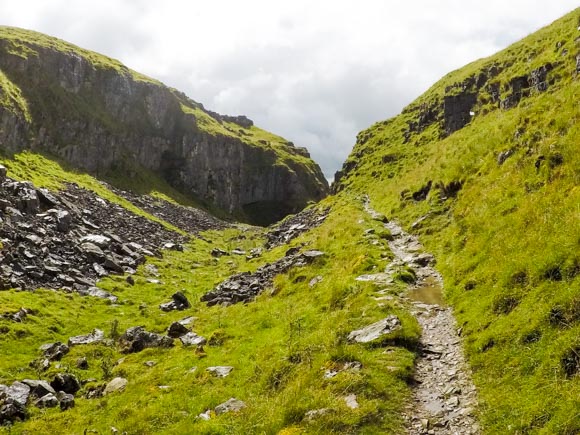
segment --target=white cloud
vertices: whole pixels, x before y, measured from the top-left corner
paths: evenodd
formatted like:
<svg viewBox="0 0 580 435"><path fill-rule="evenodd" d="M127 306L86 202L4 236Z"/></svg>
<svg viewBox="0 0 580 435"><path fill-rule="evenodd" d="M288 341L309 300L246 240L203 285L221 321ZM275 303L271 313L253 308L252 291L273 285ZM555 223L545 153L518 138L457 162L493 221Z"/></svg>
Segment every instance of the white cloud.
<svg viewBox="0 0 580 435"><path fill-rule="evenodd" d="M41 31L119 59L131 67L180 89L209 108L226 114L246 114L259 125L308 148L329 177L338 168L352 147L356 133L376 121L393 115L445 73L477 58L489 55L578 6L574 0L551 2L536 0L489 0L482 2L451 0L367 0L360 2L331 0L279 2L260 0L214 0L210 2L179 0L123 0L78 1L68 0L21 0L0 4L2 23Z"/></svg>

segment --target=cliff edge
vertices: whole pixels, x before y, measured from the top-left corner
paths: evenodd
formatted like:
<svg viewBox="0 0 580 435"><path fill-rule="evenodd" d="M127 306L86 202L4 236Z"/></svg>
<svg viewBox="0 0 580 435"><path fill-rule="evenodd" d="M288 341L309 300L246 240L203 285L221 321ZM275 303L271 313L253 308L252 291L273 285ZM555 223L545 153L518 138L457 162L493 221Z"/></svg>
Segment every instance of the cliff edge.
<svg viewBox="0 0 580 435"><path fill-rule="evenodd" d="M164 179L172 186L211 208L218 208L239 218L260 224L268 224L303 208L308 202L319 200L327 194L328 185L318 165L311 160L307 150L254 126L252 121L243 116L231 117L211 112L179 91L129 69L115 60L36 32L10 27L0 27L0 141L3 153L10 154L26 150L47 153L65 161L77 168L103 177L134 178L142 170L151 171Z"/></svg>

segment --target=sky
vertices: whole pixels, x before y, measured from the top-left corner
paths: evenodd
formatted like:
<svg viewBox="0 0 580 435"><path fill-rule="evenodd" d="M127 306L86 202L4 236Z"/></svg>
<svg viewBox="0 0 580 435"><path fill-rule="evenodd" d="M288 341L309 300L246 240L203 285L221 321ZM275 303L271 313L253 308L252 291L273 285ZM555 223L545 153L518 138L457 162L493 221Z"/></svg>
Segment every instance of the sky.
<svg viewBox="0 0 580 435"><path fill-rule="evenodd" d="M248 116L259 126L308 148L329 179L338 170L354 145L356 134L377 121L392 117L446 73L474 60L490 55L542 27L577 7L577 0L437 0L294 0L281 2L276 0L97 0L1 0L0 5L0 23L40 31L120 60L128 66L180 90L209 109L223 114Z"/></svg>

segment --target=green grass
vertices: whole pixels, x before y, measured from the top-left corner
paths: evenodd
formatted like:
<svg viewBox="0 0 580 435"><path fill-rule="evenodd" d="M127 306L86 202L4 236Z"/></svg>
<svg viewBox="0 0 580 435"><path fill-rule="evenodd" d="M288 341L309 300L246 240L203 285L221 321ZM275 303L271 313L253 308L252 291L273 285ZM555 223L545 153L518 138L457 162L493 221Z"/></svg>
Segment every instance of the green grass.
<svg viewBox="0 0 580 435"><path fill-rule="evenodd" d="M119 73L130 75L134 80L159 84L159 82L140 73L129 69L119 61L95 52L87 50L57 38L33 31L14 27L0 26L0 39L3 40L3 44L8 44L8 52L16 56L27 58L31 56L38 56L38 48L53 50L64 53L72 53L80 55L89 61L95 68L112 70Z"/></svg>
<svg viewBox="0 0 580 435"><path fill-rule="evenodd" d="M283 433L400 433L402 424L400 411L408 397L407 381L412 371L414 352L393 343L404 343L412 349L420 333L417 323L401 305L392 302L379 306L371 297L376 289L373 284L357 282L354 278L379 266L386 244L372 245L363 235L366 228L379 225L350 201L337 204L340 211L333 212L322 226L294 241L293 245L308 243L310 247L323 250L327 255L306 267L292 269L276 279L273 292L267 291L251 304L208 308L198 298L229 275L240 270L255 270L259 265L283 256L287 246L277 248L259 259L247 261L242 257L213 258L208 252L215 246L228 250L238 247L249 249L264 243L260 231L248 228L205 234L213 243L195 239L183 252L167 252L164 259L150 259L158 268L162 284L149 284L145 268L139 268L135 286L130 286L120 277L107 278L99 284L120 297L119 305L57 292L2 292L2 311L15 310L22 306L36 310L25 323L17 324L0 319L0 353L16 357L0 360L0 382L40 376L27 364L39 356L38 346L99 327L109 333L115 321L119 332L136 325L144 325L148 330L163 332L172 321L191 315L195 316L194 331L207 338L219 337L218 345L205 345L206 356L202 358L192 349L177 346L168 350L146 350L138 354L121 355L116 348L102 345L75 348L62 361L60 370L71 371L83 379L97 379L83 390L115 376L124 376L130 381L126 391L99 399L77 399L77 407L66 412L33 409L30 420L15 425L10 433L82 433L87 428L107 432L111 425L134 434L159 433ZM400 317L403 327L387 348L346 344L346 334L393 313ZM231 397L243 400L249 405L241 413L216 416L206 423L194 417ZM183 290L194 306L185 312L164 313L157 308L177 289ZM344 372L331 379L323 379L324 371L342 361L362 361L363 369L359 372ZM211 365L233 365L235 370L226 378L213 378L204 370ZM303 419L307 410L331 407L334 413L309 423ZM355 410L347 408L343 399L347 394L356 394L361 408ZM88 357L89 371L75 368L75 360L82 356ZM311 289L307 283L319 274L324 279ZM151 369L143 364L151 359L157 362Z"/></svg>
<svg viewBox="0 0 580 435"><path fill-rule="evenodd" d="M16 85L10 81L2 71L0 71L0 106L9 110L11 112L23 116L26 121L30 122L31 118L26 100L23 98L21 90Z"/></svg>
<svg viewBox="0 0 580 435"><path fill-rule="evenodd" d="M478 389L484 432L492 434L571 434L580 432L580 375L575 372L580 330L580 229L578 225L580 194L580 160L578 153L580 112L577 105L580 83L574 72L580 10L576 10L550 26L497 54L469 65L444 77L398 117L377 124L361 134L350 159L356 166L341 183L346 193L368 192L375 208L408 227L420 217L427 216L416 230L427 249L436 255L438 267L444 277L446 297L453 305L465 339L465 347ZM549 76L557 80L543 93L533 93L511 110L502 110L479 102L470 125L441 140L441 125L434 124L405 143L403 136L408 121L415 119L422 103L433 101L445 95L445 87L464 80L493 64L506 66L497 79L503 83L548 62L558 65ZM443 186L460 181L463 186L455 198L445 199ZM427 184L429 180L433 186L425 201L414 201L411 194ZM499 153L510 149L514 153L500 165L497 161Z"/></svg>

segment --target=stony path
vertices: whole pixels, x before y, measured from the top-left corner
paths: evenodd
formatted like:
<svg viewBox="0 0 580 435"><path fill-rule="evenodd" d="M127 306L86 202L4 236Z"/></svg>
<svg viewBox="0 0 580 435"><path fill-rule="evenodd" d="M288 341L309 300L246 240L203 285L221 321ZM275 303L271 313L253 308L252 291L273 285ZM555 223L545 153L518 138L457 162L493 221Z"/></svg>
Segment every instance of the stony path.
<svg viewBox="0 0 580 435"><path fill-rule="evenodd" d="M389 229L394 239L388 243L396 258L387 267L384 273L378 274L377 281L392 282L392 274L405 265L412 267L417 276L417 282L409 288L408 295L414 307L413 312L422 328L422 336L420 340L420 351L416 364L413 392L413 401L405 411L404 417L409 434L414 435L433 434L452 435L480 434L480 429L473 412L477 402L476 391L471 379L471 372L465 361L457 328L451 308L444 306L441 300L442 279L440 275L432 266L434 262L432 255L424 253L423 247L415 236L410 235L394 222L388 222L384 226ZM371 208L367 197L364 208L373 218L378 218L379 214Z"/></svg>

